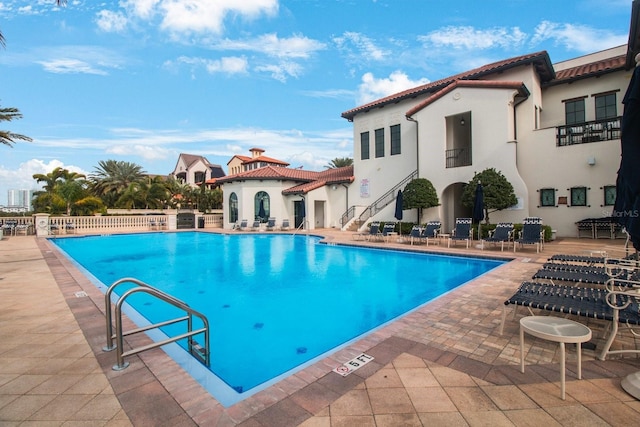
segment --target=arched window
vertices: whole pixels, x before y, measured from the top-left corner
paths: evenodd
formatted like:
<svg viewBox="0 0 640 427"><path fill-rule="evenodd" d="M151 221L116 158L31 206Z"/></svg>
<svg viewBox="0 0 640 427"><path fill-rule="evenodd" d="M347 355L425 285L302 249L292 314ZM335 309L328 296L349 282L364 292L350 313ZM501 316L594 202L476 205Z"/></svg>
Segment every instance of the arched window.
<svg viewBox="0 0 640 427"><path fill-rule="evenodd" d="M238 220L238 199L236 193L235 194L234 192L230 194L229 199L229 222L232 223L236 223Z"/></svg>
<svg viewBox="0 0 640 427"><path fill-rule="evenodd" d="M259 220L261 222L267 222L270 215L270 199L268 193L261 191L256 194L254 200L254 210L255 220Z"/></svg>

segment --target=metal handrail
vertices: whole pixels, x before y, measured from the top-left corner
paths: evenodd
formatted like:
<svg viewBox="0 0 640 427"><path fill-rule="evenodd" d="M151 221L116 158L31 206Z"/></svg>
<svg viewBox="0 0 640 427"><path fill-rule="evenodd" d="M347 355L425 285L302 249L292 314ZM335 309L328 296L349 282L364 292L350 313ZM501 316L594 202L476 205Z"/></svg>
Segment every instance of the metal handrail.
<svg viewBox="0 0 640 427"><path fill-rule="evenodd" d="M396 198L396 191L402 188L410 181L417 177L417 170L414 170L411 174L398 183L365 209L359 216L359 221L362 223L366 222L369 218L374 216L385 207L392 203Z"/></svg>
<svg viewBox="0 0 640 427"><path fill-rule="evenodd" d="M107 346L103 347L104 351L116 350L117 363L113 366L113 370L123 370L129 365L123 358L138 353L187 338L188 348L189 353L208 367L210 363L209 338L209 322L205 315L191 308L185 303L135 278L123 278L113 283L105 293L105 309ZM128 296L141 292L151 295L186 312L185 316L161 322L123 332L122 327L122 306ZM124 337L146 331L181 322L187 321L187 332L183 334L127 351L123 351ZM111 297L115 288L124 283L132 283L138 286L127 291L117 300L114 312L115 316L115 333L113 333ZM204 349L190 337L204 333ZM193 316L197 317L203 322L203 327L193 331ZM114 338L117 343L114 347Z"/></svg>

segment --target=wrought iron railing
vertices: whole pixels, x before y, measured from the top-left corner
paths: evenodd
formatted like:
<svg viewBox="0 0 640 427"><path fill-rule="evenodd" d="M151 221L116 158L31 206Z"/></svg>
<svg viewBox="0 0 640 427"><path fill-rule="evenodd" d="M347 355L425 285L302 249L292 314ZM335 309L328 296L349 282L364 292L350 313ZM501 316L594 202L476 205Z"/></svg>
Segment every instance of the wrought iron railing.
<svg viewBox="0 0 640 427"><path fill-rule="evenodd" d="M601 120L591 121L579 124L566 125L557 127L557 146L565 146L586 143L620 139L621 135L621 123L622 117L618 117Z"/></svg>
<svg viewBox="0 0 640 427"><path fill-rule="evenodd" d="M452 168L457 167L468 166L472 164L471 153L470 148L457 148L455 149L450 149L445 151L446 163L446 168Z"/></svg>

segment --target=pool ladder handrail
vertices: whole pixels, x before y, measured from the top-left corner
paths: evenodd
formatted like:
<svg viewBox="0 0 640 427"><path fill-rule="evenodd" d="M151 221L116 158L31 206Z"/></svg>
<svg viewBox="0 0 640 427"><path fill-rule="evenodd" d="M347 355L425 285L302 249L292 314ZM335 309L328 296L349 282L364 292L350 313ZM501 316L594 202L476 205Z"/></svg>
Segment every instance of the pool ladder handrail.
<svg viewBox="0 0 640 427"><path fill-rule="evenodd" d="M209 334L209 323L207 317L201 313L189 307L186 303L147 284L135 278L122 278L113 283L107 290L105 294L105 308L107 345L103 347L103 351L111 351L115 349L117 361L112 370L122 370L129 366L129 363L124 361L124 357L162 346L179 340L187 338L188 348L189 353L206 366L210 367ZM123 332L122 327L122 306L128 296L140 292L148 294L168 303L186 312L186 316L157 323ZM126 351L123 351L124 337L146 331L177 323L187 320L187 333ZM112 295L115 288L124 283L133 283L137 286L125 292L117 299L114 310L115 320L115 333L113 332L112 311ZM203 322L203 327L193 331L193 316L197 317ZM204 333L204 348L190 337Z"/></svg>

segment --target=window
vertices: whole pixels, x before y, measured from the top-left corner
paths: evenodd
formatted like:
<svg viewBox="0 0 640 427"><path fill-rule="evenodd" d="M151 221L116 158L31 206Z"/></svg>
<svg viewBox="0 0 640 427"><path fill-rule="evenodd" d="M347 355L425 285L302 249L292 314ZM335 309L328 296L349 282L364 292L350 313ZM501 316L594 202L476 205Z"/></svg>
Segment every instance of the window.
<svg viewBox="0 0 640 427"><path fill-rule="evenodd" d="M370 151L369 136L369 132L365 132L361 133L361 160L365 160L370 158Z"/></svg>
<svg viewBox="0 0 640 427"><path fill-rule="evenodd" d="M238 200L237 196L235 192L234 192L230 194L229 199L229 223L236 223L238 220Z"/></svg>
<svg viewBox="0 0 640 427"><path fill-rule="evenodd" d="M551 206L554 207L556 206L556 201L555 189L551 188L545 188L540 190L540 206L547 207Z"/></svg>
<svg viewBox="0 0 640 427"><path fill-rule="evenodd" d="M577 99L579 100L565 101L565 122L567 125L583 123L585 122L585 104L584 99Z"/></svg>
<svg viewBox="0 0 640 427"><path fill-rule="evenodd" d="M384 157L384 129L376 129L375 132L375 158Z"/></svg>
<svg viewBox="0 0 640 427"><path fill-rule="evenodd" d="M270 199L268 193L261 191L255 194L254 201L254 220L262 222L267 222L270 215Z"/></svg>
<svg viewBox="0 0 640 427"><path fill-rule="evenodd" d="M616 93L608 93L610 94L599 95L595 97L596 120L598 120L617 117L617 112Z"/></svg>
<svg viewBox="0 0 640 427"><path fill-rule="evenodd" d="M587 206L587 187L575 187L570 189L571 202L571 206Z"/></svg>
<svg viewBox="0 0 640 427"><path fill-rule="evenodd" d="M604 205L607 206L611 206L615 205L617 190L615 185L612 185L608 186L604 186Z"/></svg>
<svg viewBox="0 0 640 427"><path fill-rule="evenodd" d="M393 155L401 154L401 129L399 123L398 125L394 125L390 127L391 143L391 150L390 154Z"/></svg>

